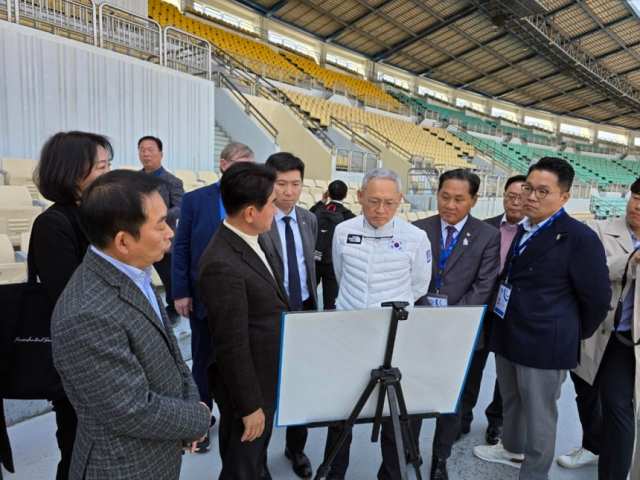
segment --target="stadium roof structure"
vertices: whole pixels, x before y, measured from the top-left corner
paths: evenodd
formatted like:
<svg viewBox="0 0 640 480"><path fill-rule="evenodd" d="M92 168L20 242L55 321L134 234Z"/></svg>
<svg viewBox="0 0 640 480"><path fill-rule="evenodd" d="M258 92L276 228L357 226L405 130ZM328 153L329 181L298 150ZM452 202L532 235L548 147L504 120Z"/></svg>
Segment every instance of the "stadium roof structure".
<svg viewBox="0 0 640 480"><path fill-rule="evenodd" d="M634 8L625 0L235 0L262 14L295 27L323 40L356 52L366 57L454 87L531 108L629 128L640 128L640 19Z"/></svg>

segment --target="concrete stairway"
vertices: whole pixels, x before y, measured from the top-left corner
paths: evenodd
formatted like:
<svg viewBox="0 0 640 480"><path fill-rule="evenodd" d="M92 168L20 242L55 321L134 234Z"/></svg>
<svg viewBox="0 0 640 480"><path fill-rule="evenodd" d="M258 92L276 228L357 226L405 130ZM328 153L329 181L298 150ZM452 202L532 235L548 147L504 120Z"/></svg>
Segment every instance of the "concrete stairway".
<svg viewBox="0 0 640 480"><path fill-rule="evenodd" d="M220 154L226 145L232 141L228 134L221 128L217 122L215 124L215 145L214 149L215 155L215 168L216 172L219 172Z"/></svg>

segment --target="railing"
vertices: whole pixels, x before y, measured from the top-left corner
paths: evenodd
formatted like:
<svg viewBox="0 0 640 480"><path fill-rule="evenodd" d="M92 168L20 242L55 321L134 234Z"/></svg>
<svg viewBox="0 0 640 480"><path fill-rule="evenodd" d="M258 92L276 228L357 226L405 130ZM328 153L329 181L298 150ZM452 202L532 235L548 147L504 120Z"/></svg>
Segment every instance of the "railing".
<svg viewBox="0 0 640 480"><path fill-rule="evenodd" d="M480 133L497 137L504 137L504 130L489 126L488 124L483 125L478 123L471 123L462 121L460 125L465 131L469 132L473 132Z"/></svg>
<svg viewBox="0 0 640 480"><path fill-rule="evenodd" d="M380 98L367 95L358 96L358 101L362 103L363 106L370 107L404 116L411 116L411 107L397 102L393 102Z"/></svg>
<svg viewBox="0 0 640 480"><path fill-rule="evenodd" d="M336 170L354 173L365 173L379 166L379 159L371 153L339 147L340 148L336 148Z"/></svg>
<svg viewBox="0 0 640 480"><path fill-rule="evenodd" d="M216 56L231 57L237 61L238 67L257 75L291 85L310 89L317 85L314 78L306 74L298 74L291 70L285 70L275 65L263 62L260 60L246 56L240 53L232 52L226 52L216 47Z"/></svg>
<svg viewBox="0 0 640 480"><path fill-rule="evenodd" d="M206 40L173 27L169 26L164 28L163 37L163 42L165 49L165 53L163 59L165 66L195 76L201 76L209 80L211 79L211 44Z"/></svg>
<svg viewBox="0 0 640 480"><path fill-rule="evenodd" d="M435 194L437 190L438 180L442 172L442 171L436 168L411 168L407 174L407 192L416 195L426 195Z"/></svg>
<svg viewBox="0 0 640 480"><path fill-rule="evenodd" d="M244 108L246 114L251 117L255 118L262 126L273 138L275 146L277 143L278 131L269 121L246 97L225 75L220 72L214 72L214 80L218 87L224 87L229 89L229 90Z"/></svg>
<svg viewBox="0 0 640 480"><path fill-rule="evenodd" d="M122 48L130 55L140 57L158 64L162 64L162 29L159 23L153 20L105 3L99 5L99 47L112 50Z"/></svg>
<svg viewBox="0 0 640 480"><path fill-rule="evenodd" d="M48 27L52 33L65 36L80 35L83 43L97 44L96 17L96 8L94 2L90 0L15 0L15 23L31 24L33 22L37 28ZM7 0L8 5L13 0Z"/></svg>
<svg viewBox="0 0 640 480"><path fill-rule="evenodd" d="M395 152L409 162L411 162L413 155L408 151L381 133L369 126L365 124L357 122L348 122L348 126L353 130L359 130L366 134L370 134L374 138L386 146L385 147Z"/></svg>
<svg viewBox="0 0 640 480"><path fill-rule="evenodd" d="M5 19L9 21L12 21L12 6L13 0L0 0L0 19Z"/></svg>
<svg viewBox="0 0 640 480"><path fill-rule="evenodd" d="M340 130L344 133L349 136L350 140L354 143L372 152L379 158L380 150L377 146L372 143L367 139L355 131L350 127L348 123L335 117L331 116L330 119L330 125Z"/></svg>

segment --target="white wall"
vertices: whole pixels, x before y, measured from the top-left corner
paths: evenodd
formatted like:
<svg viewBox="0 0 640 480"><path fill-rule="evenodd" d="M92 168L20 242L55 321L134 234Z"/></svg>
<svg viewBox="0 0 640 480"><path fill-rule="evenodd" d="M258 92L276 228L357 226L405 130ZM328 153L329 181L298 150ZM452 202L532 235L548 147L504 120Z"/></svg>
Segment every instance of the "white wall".
<svg viewBox="0 0 640 480"><path fill-rule="evenodd" d="M47 138L58 131L77 129L103 134L112 138L115 152L114 167L121 164L138 165L137 140L144 135L156 135L165 143L164 165L169 168L213 170L214 152L214 84L210 82L122 55L7 22L0 22L0 157L37 158L42 145Z"/></svg>

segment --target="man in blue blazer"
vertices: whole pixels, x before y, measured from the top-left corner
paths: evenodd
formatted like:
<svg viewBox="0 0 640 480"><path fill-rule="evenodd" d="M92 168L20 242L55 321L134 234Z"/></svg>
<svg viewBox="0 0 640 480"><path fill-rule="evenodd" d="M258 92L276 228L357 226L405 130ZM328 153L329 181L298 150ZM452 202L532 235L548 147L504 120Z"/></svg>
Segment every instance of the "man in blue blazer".
<svg viewBox="0 0 640 480"><path fill-rule="evenodd" d="M567 214L563 208L569 198L574 171L570 164L559 158L545 157L531 167L522 188L522 201L525 220L519 228L499 279L495 310L496 314L489 346L496 355L496 369L504 406L504 428L502 441L496 445L474 447L474 454L483 460L521 467L519 480L546 480L554 459L558 413L557 402L568 371L576 367L580 360L580 341L591 336L607 316L611 294L611 288L604 249L597 235L590 229Z"/></svg>
<svg viewBox="0 0 640 480"><path fill-rule="evenodd" d="M173 244L172 277L174 302L177 311L181 316L189 318L192 335L191 339L192 357L192 372L202 401L212 408L212 399L207 386L207 368L212 355L211 336L205 308L197 292L197 280L198 264L203 253L221 222L225 217L219 190L219 182L197 189L184 195L182 201L179 220ZM233 163L244 161L253 161L254 155L250 148L238 142L231 142L221 151L220 168L222 173ZM198 445L197 452L203 453L209 450L209 437Z"/></svg>

